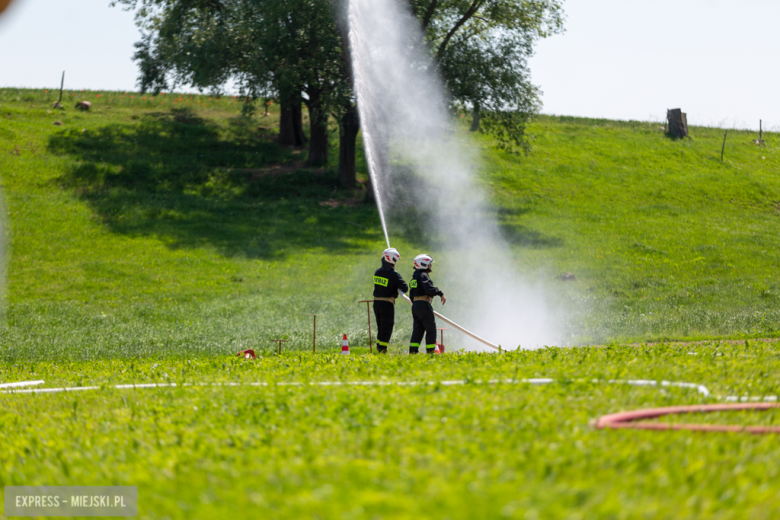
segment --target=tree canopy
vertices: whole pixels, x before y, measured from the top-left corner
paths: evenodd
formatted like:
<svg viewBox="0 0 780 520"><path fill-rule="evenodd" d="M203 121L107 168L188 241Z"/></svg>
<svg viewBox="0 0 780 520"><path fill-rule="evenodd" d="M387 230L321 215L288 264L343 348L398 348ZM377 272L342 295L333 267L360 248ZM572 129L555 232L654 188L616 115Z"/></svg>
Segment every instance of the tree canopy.
<svg viewBox="0 0 780 520"><path fill-rule="evenodd" d="M300 105L306 103L310 116L310 164L324 164L327 160L327 118L333 115L340 125L340 178L344 184L353 185L355 142L359 126L352 84L342 0L116 0L112 3L136 9L136 20L143 33L134 57L140 68L139 86L144 90L158 91L181 83L203 89L219 90L231 79L246 96L279 99L283 110L282 139L288 144L301 144L305 138L300 130ZM540 107L539 91L531 82L527 62L537 40L563 30L562 0L408 0L410 9L420 21L424 36L420 44L431 54L445 82L454 108L470 111L474 117L472 128L492 132L509 149L522 142L525 123Z"/></svg>
<svg viewBox="0 0 780 520"><path fill-rule="evenodd" d="M495 135L505 147L511 149L523 144L525 122L541 108L540 91L531 83L527 60L533 53L533 45L539 39L563 30L562 0L413 0L412 7L420 19L425 31L426 42L433 53L454 105L462 109L470 110L473 116L472 131L480 128Z"/></svg>

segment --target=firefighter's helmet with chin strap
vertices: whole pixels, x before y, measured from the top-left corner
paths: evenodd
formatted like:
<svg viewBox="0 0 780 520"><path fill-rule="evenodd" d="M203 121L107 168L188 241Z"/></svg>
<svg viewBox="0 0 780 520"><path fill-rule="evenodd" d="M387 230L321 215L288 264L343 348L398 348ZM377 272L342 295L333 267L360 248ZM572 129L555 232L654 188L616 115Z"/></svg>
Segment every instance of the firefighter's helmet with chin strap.
<svg viewBox="0 0 780 520"><path fill-rule="evenodd" d="M420 254L414 258L414 270L427 270L432 267L434 260L429 255L425 254Z"/></svg>
<svg viewBox="0 0 780 520"><path fill-rule="evenodd" d="M389 248L384 251L382 257L383 259L392 265L396 265L396 263L400 260L401 256L397 249L393 248Z"/></svg>

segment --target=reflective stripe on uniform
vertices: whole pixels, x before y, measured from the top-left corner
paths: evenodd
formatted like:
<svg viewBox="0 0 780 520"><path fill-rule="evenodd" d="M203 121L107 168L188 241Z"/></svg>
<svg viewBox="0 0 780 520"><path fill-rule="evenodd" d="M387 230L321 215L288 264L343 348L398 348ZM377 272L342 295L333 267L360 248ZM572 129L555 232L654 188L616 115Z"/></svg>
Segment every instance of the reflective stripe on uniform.
<svg viewBox="0 0 780 520"><path fill-rule="evenodd" d="M410 347L419 347L419 343L410 343Z"/></svg>
<svg viewBox="0 0 780 520"><path fill-rule="evenodd" d="M431 345L426 345L426 348L429 349L435 349L436 345L437 344L433 344Z"/></svg>
<svg viewBox="0 0 780 520"><path fill-rule="evenodd" d="M381 341L377 341L377 344L380 346L385 346L385 347L389 345L387 344L389 343Z"/></svg>
<svg viewBox="0 0 780 520"><path fill-rule="evenodd" d="M388 279L386 278L381 277L377 276L373 276L374 284L386 287L388 286Z"/></svg>

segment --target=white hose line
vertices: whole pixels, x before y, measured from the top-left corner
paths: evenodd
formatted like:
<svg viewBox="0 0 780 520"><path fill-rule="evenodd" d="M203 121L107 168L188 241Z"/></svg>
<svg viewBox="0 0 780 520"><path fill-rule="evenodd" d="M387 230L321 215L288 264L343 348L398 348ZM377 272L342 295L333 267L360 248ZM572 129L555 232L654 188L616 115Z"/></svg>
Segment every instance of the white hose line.
<svg viewBox="0 0 780 520"><path fill-rule="evenodd" d="M693 388L697 390L703 396L708 397L710 394L709 390L705 386L694 383L647 380L608 380L607 383L623 383L636 386L655 386ZM600 380L593 380L594 383L601 382Z"/></svg>
<svg viewBox="0 0 780 520"><path fill-rule="evenodd" d="M434 314L441 319L451 325L458 330L478 341L496 350L501 350L499 346L492 343L482 338L466 329L438 312L434 310ZM412 304L412 301L405 293L401 292L401 295L408 303Z"/></svg>
<svg viewBox="0 0 780 520"><path fill-rule="evenodd" d="M152 383L120 384L107 387L117 389L167 388L175 387L220 386L232 387L245 386L263 387L274 386L400 386L439 385L448 386L472 384L525 384L538 385L556 383L554 378L528 378L521 379L459 380L425 381L348 381L284 382L271 383L265 382L251 382L247 383L233 382L193 383ZM675 387L695 389L700 395L730 402L777 402L780 398L776 395L754 396L745 395L711 396L708 387L696 383L648 380L623 380L575 379L567 381L578 383L609 384L625 384L633 386ZM9 383L0 383L0 394L54 393L98 390L104 387L96 386L47 388L21 388L44 384L44 380L35 380Z"/></svg>
<svg viewBox="0 0 780 520"><path fill-rule="evenodd" d="M721 398L728 402L778 402L778 396L774 395L768 395L766 396L726 396Z"/></svg>
<svg viewBox="0 0 780 520"><path fill-rule="evenodd" d="M42 384L45 382L42 380L35 380L33 381L12 382L10 383L0 383L0 388L11 388L29 386L33 386Z"/></svg>
<svg viewBox="0 0 780 520"><path fill-rule="evenodd" d="M0 391L0 394L25 394L75 392L79 391L98 390L102 388L127 389L192 387L218 387L225 386L229 387L250 386L258 387L283 386L299 387L334 386L431 386L439 385L448 386L475 384L486 384L490 385L505 384L523 384L538 385L551 384L558 381L551 378L526 378L528 379L453 380L431 381L346 381L284 382L271 383L267 382L251 382L245 383L235 382L193 383L155 383L121 384L103 387L97 386L46 388L16 388L24 385L14 383L15 387ZM676 387L694 389L704 397L710 397L710 392L705 386L694 383L647 380L622 380L576 379L567 381L578 383L609 384L625 384L635 386L647 386ZM40 384L44 381L32 381L25 384Z"/></svg>

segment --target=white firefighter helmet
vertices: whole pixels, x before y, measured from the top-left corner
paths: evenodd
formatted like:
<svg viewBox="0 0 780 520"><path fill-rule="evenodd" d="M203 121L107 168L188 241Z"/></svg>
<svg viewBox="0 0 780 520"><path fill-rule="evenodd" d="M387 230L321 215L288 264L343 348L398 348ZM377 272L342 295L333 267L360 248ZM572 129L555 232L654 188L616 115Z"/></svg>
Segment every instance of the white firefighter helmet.
<svg viewBox="0 0 780 520"><path fill-rule="evenodd" d="M397 263L401 256L397 249L393 248L389 248L384 251L382 257L384 260L393 265Z"/></svg>
<svg viewBox="0 0 780 520"><path fill-rule="evenodd" d="M414 258L414 270L425 270L429 269L432 265L434 261L429 255L425 254L420 254Z"/></svg>

